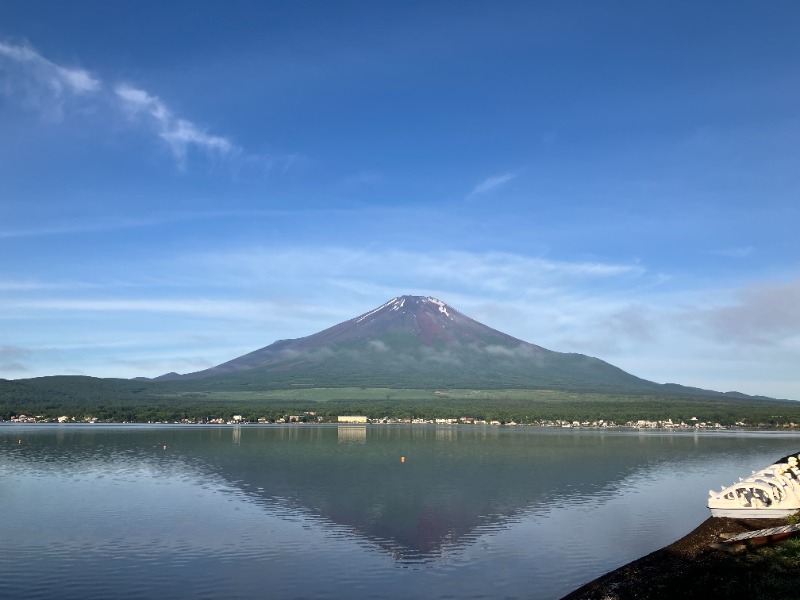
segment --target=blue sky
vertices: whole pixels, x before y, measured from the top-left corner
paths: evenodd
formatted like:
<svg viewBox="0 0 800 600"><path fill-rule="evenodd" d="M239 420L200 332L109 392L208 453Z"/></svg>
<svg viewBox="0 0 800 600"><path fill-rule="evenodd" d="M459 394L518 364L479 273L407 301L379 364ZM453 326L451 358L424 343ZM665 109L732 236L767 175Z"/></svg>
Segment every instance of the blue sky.
<svg viewBox="0 0 800 600"><path fill-rule="evenodd" d="M794 2L159 2L5 2L0 5L0 294L0 378L20 378L56 374L132 377L202 369L281 339L305 336L374 308L398 294L433 295L492 327L554 350L587 353L654 381L800 399L800 75L800 5Z"/></svg>

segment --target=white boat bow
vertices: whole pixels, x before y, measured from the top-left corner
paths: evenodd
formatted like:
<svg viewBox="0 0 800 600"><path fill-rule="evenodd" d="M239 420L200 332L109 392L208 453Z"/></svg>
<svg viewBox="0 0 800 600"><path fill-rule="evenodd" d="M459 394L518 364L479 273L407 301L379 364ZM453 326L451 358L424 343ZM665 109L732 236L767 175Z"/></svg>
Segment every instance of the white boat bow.
<svg viewBox="0 0 800 600"><path fill-rule="evenodd" d="M764 469L723 489L719 492L709 491L708 506L713 517L752 518L779 518L789 516L800 511L800 468L798 464L798 456L787 457Z"/></svg>

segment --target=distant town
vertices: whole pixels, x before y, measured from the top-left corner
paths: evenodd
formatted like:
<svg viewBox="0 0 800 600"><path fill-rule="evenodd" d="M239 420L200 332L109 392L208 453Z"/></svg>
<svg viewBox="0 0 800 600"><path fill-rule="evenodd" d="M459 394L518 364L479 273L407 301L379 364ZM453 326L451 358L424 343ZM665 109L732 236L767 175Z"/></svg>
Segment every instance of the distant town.
<svg viewBox="0 0 800 600"><path fill-rule="evenodd" d="M371 418L361 415L347 415L330 418L319 416L313 411L308 411L298 415L287 415L272 421L263 417L253 420L247 419L240 415L233 415L229 418L185 419L170 421L148 421L144 424L219 425L287 425L331 424L350 425L383 424L396 424L456 426L460 425L513 427L517 426L575 428L626 428L649 429L706 429L717 430L743 428L764 428L769 426L741 421L731 426L718 423L701 421L694 417L687 421L659 420L640 420L617 423L609 420L581 421L557 420L533 420L525 422L490 420L467 417L427 419L419 418ZM102 421L95 417L73 417L64 415L56 418L50 418L42 415L30 416L23 414L1 422L20 423L58 423L62 424L81 423L87 424L106 423L111 421ZM776 427L786 429L799 428L800 424L790 422Z"/></svg>

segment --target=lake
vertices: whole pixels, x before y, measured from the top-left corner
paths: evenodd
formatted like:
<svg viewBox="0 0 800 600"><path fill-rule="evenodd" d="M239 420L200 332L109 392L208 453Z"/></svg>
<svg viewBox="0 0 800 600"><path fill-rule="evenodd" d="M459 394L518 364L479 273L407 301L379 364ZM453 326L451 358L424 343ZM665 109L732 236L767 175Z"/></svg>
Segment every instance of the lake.
<svg viewBox="0 0 800 600"><path fill-rule="evenodd" d="M709 487L717 489L800 448L800 434L729 431L661 431L449 426L302 426L4 425L0 425L0 598L274 598L558 598L591 579L682 537L710 515L705 505Z"/></svg>

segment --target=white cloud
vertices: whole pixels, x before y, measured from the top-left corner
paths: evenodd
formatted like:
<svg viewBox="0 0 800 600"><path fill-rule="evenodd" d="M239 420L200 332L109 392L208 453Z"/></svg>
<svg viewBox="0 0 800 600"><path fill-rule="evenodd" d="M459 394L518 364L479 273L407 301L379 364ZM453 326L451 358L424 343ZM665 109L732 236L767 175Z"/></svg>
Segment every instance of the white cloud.
<svg viewBox="0 0 800 600"><path fill-rule="evenodd" d="M171 211L151 213L146 216L104 216L88 217L77 220L65 221L57 224L45 225L30 228L0 229L0 238L33 237L82 233L101 232L148 227L172 223L178 223L190 221L229 219L244 219L277 217L288 214L284 211L272 210L200 210L196 211Z"/></svg>
<svg viewBox="0 0 800 600"><path fill-rule="evenodd" d="M149 226L159 224L171 220L164 217L152 216L154 217L111 217L87 218L76 221L71 221L50 225L41 225L36 227L0 229L0 239L5 238L33 237L68 234L110 231L114 230Z"/></svg>
<svg viewBox="0 0 800 600"><path fill-rule="evenodd" d="M469 198L492 191L504 185L517 177L517 173L510 172L502 175L490 177L479 184L470 192L467 198Z"/></svg>
<svg viewBox="0 0 800 600"><path fill-rule="evenodd" d="M166 313L177 313L207 316L217 316L236 315L240 317L254 315L264 308L257 303L232 300L213 300L193 298L179 299L91 299L50 298L45 299L7 300L0 301L0 306L8 311L23 309L35 311L84 312L96 313L101 312Z"/></svg>
<svg viewBox="0 0 800 600"><path fill-rule="evenodd" d="M494 356L499 356L511 359L518 359L529 360L537 358L534 352L530 347L525 346L510 347L495 345L485 346L483 351Z"/></svg>
<svg viewBox="0 0 800 600"><path fill-rule="evenodd" d="M58 65L48 60L28 46L21 46L0 42L0 56L8 68L8 63L16 63L17 67L22 67L30 79L50 88L54 94L60 95L66 91L78 94L98 91L101 87L100 81L90 75L87 71L77 68L69 68Z"/></svg>
<svg viewBox="0 0 800 600"><path fill-rule="evenodd" d="M30 47L0 41L0 93L15 99L19 104L29 110L38 112L48 120L61 121L66 103L78 98L92 97L102 90L101 82L83 69L66 67L53 63Z"/></svg>
<svg viewBox="0 0 800 600"><path fill-rule="evenodd" d="M640 285L648 278L645 269L639 264L558 261L507 253L442 252L385 250L361 251L338 247L270 249L255 248L195 255L183 259L184 266L203 264L206 272L216 272L215 281L229 285L280 285L287 290L286 273L292 272L292 286L302 290L318 288L321 281L336 288L389 294L383 301L396 295L407 293L436 294L438 290L488 297L504 296L506 300L522 297L546 297L556 290L571 286L593 282L628 280Z"/></svg>
<svg viewBox="0 0 800 600"><path fill-rule="evenodd" d="M383 177L377 173L369 171L363 171L344 179L344 185L351 188L370 187L379 184L383 182Z"/></svg>
<svg viewBox="0 0 800 600"><path fill-rule="evenodd" d="M800 277L791 281L753 284L735 291L727 302L710 306L690 308L684 314L685 319L709 331L719 342L727 344L766 345L775 345L787 340L800 340Z"/></svg>
<svg viewBox="0 0 800 600"><path fill-rule="evenodd" d="M26 292L36 290L44 290L53 289L57 287L56 285L52 283L30 280L0 280L0 291L11 292Z"/></svg>
<svg viewBox="0 0 800 600"><path fill-rule="evenodd" d="M714 254L730 258L745 258L751 256L756 250L751 246L742 246L740 247L729 247L714 251Z"/></svg>
<svg viewBox="0 0 800 600"><path fill-rule="evenodd" d="M15 99L29 110L36 110L51 119L58 120L63 116L67 100L82 98L83 108L111 107L113 111L122 110L135 117L145 115L147 127L166 143L180 165L184 166L189 149L194 148L215 156L227 157L241 153L240 149L226 137L211 134L191 121L174 114L158 97L138 88L125 84L115 85L112 91L106 89L101 80L82 69L66 67L52 62L30 47L0 41L0 92ZM264 157L256 157L260 163L264 161ZM284 159L288 166L293 159Z"/></svg>
<svg viewBox="0 0 800 600"><path fill-rule="evenodd" d="M15 374L19 373L24 374L30 370L22 361L30 358L31 353L28 349L16 346L0 345L0 374L4 373Z"/></svg>
<svg viewBox="0 0 800 600"><path fill-rule="evenodd" d="M227 139L220 136L210 135L189 121L175 116L158 97L151 95L145 91L122 84L114 87L114 93L122 102L125 109L133 115L146 114L157 133L170 147L175 157L181 162L185 160L188 147L195 147L210 153L225 156L238 151L235 145Z"/></svg>
<svg viewBox="0 0 800 600"><path fill-rule="evenodd" d="M389 349L386 344L379 340L373 340L369 342L370 348L375 351L380 353L387 352Z"/></svg>

